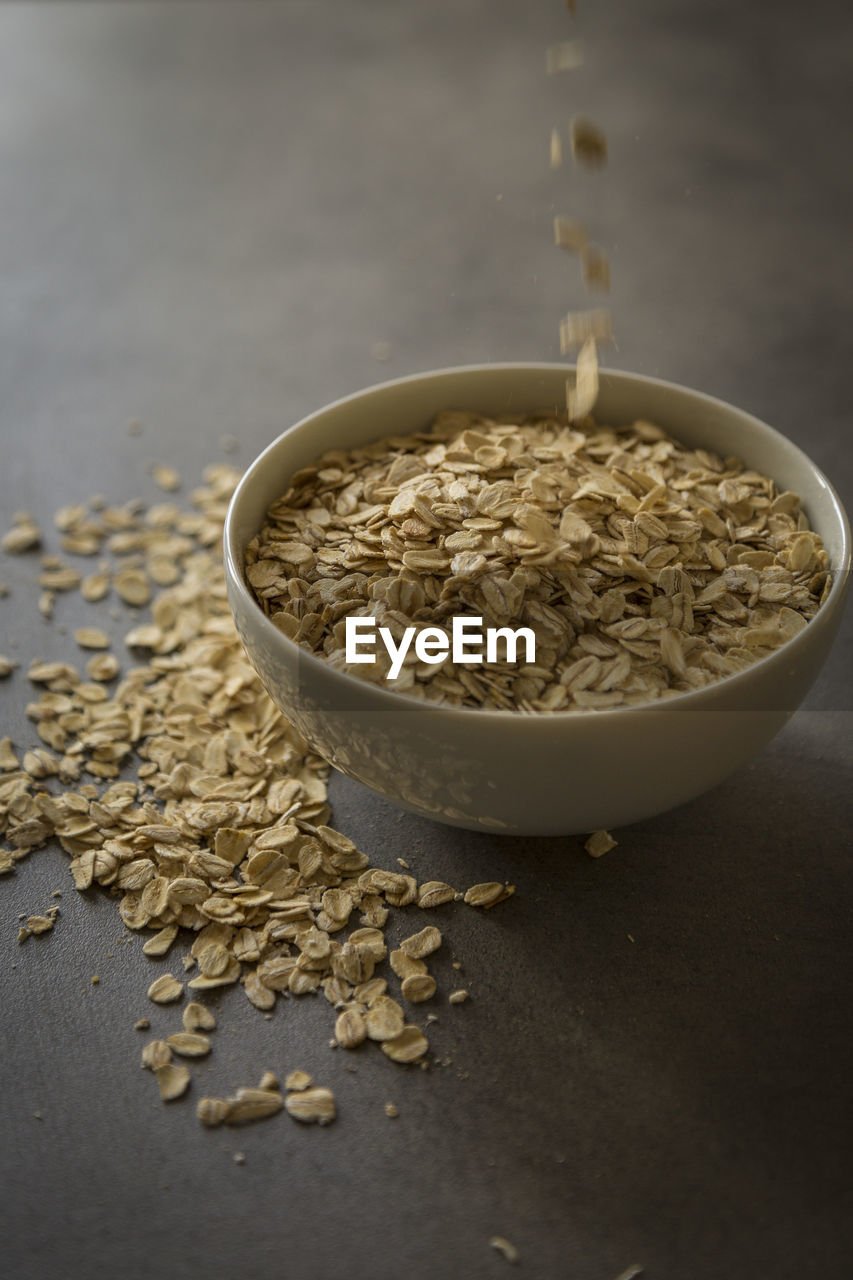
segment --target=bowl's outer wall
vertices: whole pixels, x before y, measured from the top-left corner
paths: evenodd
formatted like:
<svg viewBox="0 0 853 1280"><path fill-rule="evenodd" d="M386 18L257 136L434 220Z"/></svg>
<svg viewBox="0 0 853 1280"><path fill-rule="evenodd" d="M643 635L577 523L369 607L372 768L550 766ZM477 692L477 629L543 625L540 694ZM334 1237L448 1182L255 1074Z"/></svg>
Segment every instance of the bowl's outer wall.
<svg viewBox="0 0 853 1280"><path fill-rule="evenodd" d="M271 502L282 494L291 474L326 451L425 428L441 408L462 408L487 413L555 408L564 401L566 368L559 366L481 366L399 380L337 403L303 421L274 442L248 470L234 498L225 531L226 574L230 601L243 642L268 692L318 752L345 773L425 816L469 828L554 835L620 826L660 813L710 788L758 752L792 715L818 674L838 629L849 572L849 530L829 484L794 445L764 424L723 403L682 388L626 374L603 374L597 416L616 425L647 417L687 444L743 457L745 462L799 493L840 574L831 598L797 639L744 674L687 697L622 711L536 717L472 712L412 700L337 672L281 636L257 607L243 577L243 554Z"/></svg>

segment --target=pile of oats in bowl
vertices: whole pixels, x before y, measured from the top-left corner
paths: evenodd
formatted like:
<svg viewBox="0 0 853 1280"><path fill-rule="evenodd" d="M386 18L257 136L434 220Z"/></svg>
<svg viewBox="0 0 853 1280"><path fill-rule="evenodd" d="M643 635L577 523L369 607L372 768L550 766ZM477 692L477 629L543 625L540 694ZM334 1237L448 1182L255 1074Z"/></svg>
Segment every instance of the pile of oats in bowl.
<svg viewBox="0 0 853 1280"><path fill-rule="evenodd" d="M450 653L438 664L420 661L412 648L390 689L456 706L540 713L628 707L702 688L770 654L809 623L829 588L829 557L793 492L779 492L770 478L705 450L687 448L647 420L616 429L588 417L578 424L559 412L493 419L470 412L444 411L426 432L387 438L354 450L330 452L293 476L247 551L247 578L263 611L285 635L342 670L378 681L388 680L389 661L379 648L374 664L346 663L345 624L351 614L373 617L399 641L408 626L450 628L453 617L476 615L495 628L527 626L536 636L536 662L454 663Z"/></svg>
<svg viewBox="0 0 853 1280"><path fill-rule="evenodd" d="M74 885L81 893L98 886L115 897L123 924L146 938L143 951L153 959L177 952L176 975L162 974L147 988L152 1007L186 1004L173 1033L153 1038L142 1051L142 1065L155 1073L163 1101L175 1101L191 1086L190 1069L172 1060L207 1057L216 1020L198 999L225 986L239 987L256 1008L268 1014L279 1001L315 993L329 1001L332 1044L350 1050L372 1040L392 1063L428 1065L430 1014L418 1017L425 1002L462 1004L468 992L452 987L441 993L426 960L444 941L437 927L416 925L396 948L385 943L385 923L399 910L429 911L456 899L486 909L510 896L514 887L498 883L474 885L463 894L442 881L418 882L405 864L392 871L378 867L348 837L331 827L326 785L329 769L268 699L243 651L227 605L219 547L227 504L240 475L230 466L209 466L190 513L173 504L111 506L100 500L63 508L55 517L61 549L72 557L102 557L94 572L84 573L56 554L41 555L38 578L46 624L66 593L79 591L103 626L75 630L75 661L32 661L25 675L39 693L26 707L42 743L24 750L5 736L0 741L0 874L13 872L28 854L54 840L68 853ZM326 1123L335 1116L334 1095L297 1070L287 1077L287 1097L269 1072L257 1088L240 1088L230 1097L200 1099L197 1112L203 1125L236 1124L286 1111L298 1121ZM108 648L116 596L137 613L150 603L150 616L127 631L124 645L142 661L128 667ZM34 518L21 514L3 544L9 554L37 554L45 539ZM56 905L22 925L18 937L29 946L45 946L61 909ZM0 656L0 676L11 677L16 663ZM172 471L157 482L177 488ZM141 1018L136 1030L149 1031L150 1019Z"/></svg>

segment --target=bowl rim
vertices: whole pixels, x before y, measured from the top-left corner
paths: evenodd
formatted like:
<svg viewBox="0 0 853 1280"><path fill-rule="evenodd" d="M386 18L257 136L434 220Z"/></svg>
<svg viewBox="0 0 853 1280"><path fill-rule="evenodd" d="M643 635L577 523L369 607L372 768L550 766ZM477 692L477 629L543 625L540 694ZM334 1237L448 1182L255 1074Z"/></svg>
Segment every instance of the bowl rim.
<svg viewBox="0 0 853 1280"><path fill-rule="evenodd" d="M628 706L548 711L536 715L514 710L450 705L377 684L336 668L280 631L262 610L248 584L235 552L237 514L252 478L289 435L331 411L398 386L466 374L488 374L500 370L520 373L571 374L575 365L540 361L500 361L443 367L386 380L335 399L299 419L279 433L248 465L231 496L225 518L222 541L224 570L231 587L258 620L263 633L320 677L379 700L375 709L401 710L400 702L425 714L462 715L466 721L485 720L521 724L577 724L607 717L608 721L676 708L697 708L712 695L744 685L806 647L813 636L814 623L834 616L844 599L851 570L851 526L836 489L813 460L783 433L747 411L720 398L668 380L624 370L600 369L600 383L637 383L650 388L686 394L703 405L735 413L760 435L781 442L814 476L829 495L841 532L840 564L831 567L832 583L828 596L807 626L773 652L743 669L717 679L708 685Z"/></svg>

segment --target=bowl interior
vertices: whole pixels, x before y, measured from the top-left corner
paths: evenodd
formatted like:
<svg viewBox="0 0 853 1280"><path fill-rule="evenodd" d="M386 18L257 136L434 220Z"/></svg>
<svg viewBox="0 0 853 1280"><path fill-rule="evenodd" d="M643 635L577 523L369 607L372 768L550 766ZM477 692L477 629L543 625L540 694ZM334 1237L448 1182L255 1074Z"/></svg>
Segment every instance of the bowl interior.
<svg viewBox="0 0 853 1280"><path fill-rule="evenodd" d="M225 531L226 562L239 587L251 597L243 569L245 547L261 526L267 507L282 494L292 473L314 461L327 450L355 447L388 435L400 435L426 429L439 410L453 408L488 413L526 412L564 407L565 381L571 366L546 364L468 366L406 377L373 387L328 405L285 431L249 467L232 499ZM639 418L649 419L687 445L741 458L746 465L773 477L780 489L792 489L800 495L812 526L822 537L838 580L850 569L850 532L844 511L831 485L809 458L786 437L752 416L716 398L653 378L602 370L596 417L613 425L626 425Z"/></svg>

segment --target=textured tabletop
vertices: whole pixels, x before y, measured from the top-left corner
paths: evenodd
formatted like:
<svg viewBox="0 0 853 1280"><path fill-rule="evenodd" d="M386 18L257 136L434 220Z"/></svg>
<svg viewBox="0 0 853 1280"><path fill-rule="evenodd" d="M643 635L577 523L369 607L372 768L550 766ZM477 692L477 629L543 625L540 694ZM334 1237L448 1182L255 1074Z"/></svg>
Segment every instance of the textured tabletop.
<svg viewBox="0 0 853 1280"><path fill-rule="evenodd" d="M336 397L393 376L473 361L559 359L558 317L586 301L575 263L553 247L554 213L582 218L611 258L617 367L681 382L738 404L779 428L812 456L852 505L850 337L853 305L853 23L847 3L744 5L733 0L579 0L575 20L561 0L233 0L6 5L0 13L0 525L30 510L57 551L53 511L92 496L162 502L151 464L175 466L187 495L212 460L244 466L284 427ZM808 702L756 761L689 806L617 833L618 848L594 861L578 839L510 839L457 831L407 815L340 775L330 783L335 823L386 868L405 858L419 880L513 881L517 895L488 913L450 904L434 915L444 933L428 1071L399 1067L377 1052L329 1050L330 1009L322 997L283 1001L267 1021L234 989L216 1001L221 1028L187 1098L165 1107L139 1061L138 1017L172 1030L144 993L165 962L147 960L107 893L75 894L61 848L39 850L0 880L2 1272L19 1280L280 1277L488 1280L513 1268L489 1240L506 1237L530 1280L612 1280L636 1263L650 1280L843 1280L851 1271L851 748L850 617ZM38 615L37 555L0 556L0 650L23 666L0 684L0 731L22 748L36 741L25 669L32 658L80 661L71 632L95 615L75 592L58 599L51 623ZM199 1127L195 1098L301 1067L335 1090L340 1114L330 1127L300 1126L284 1115L239 1131ZM610 162L597 174L548 167L549 132L579 112L603 125ZM546 76L545 48L577 35L585 46L581 69ZM17 944L18 919L57 901L63 909L53 933ZM122 662L131 609L103 613ZM464 1006L446 1002L454 982L472 993Z"/></svg>

